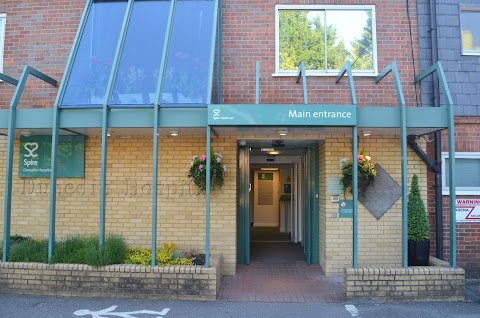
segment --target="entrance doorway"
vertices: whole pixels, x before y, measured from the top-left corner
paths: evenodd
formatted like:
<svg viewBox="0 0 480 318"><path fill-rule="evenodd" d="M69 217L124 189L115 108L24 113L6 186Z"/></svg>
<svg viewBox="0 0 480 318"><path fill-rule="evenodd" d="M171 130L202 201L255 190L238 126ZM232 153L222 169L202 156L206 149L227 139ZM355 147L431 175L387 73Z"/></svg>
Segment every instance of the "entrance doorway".
<svg viewBox="0 0 480 318"><path fill-rule="evenodd" d="M271 263L289 263L302 262L307 264L318 263L319 250L318 219L318 145L314 142L303 140L280 141L276 140L251 140L239 146L238 225L237 255L239 264L250 264L250 262Z"/></svg>

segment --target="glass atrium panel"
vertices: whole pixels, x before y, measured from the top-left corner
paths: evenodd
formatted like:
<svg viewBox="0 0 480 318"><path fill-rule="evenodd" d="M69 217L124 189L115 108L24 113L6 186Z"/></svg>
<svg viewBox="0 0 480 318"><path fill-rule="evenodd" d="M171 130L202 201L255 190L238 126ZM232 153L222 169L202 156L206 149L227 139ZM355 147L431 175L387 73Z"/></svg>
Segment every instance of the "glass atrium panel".
<svg viewBox="0 0 480 318"><path fill-rule="evenodd" d="M178 0L176 6L170 48L167 61L161 103L165 106L179 106L197 104L204 104L208 103L207 99L208 79L209 72L211 68L210 61L212 38L212 30L214 19L214 0L195 1L189 0Z"/></svg>
<svg viewBox="0 0 480 318"><path fill-rule="evenodd" d="M152 105L154 102L163 48L170 5L170 0L157 1L147 0L136 0L134 5L121 58L111 101L111 105Z"/></svg>
<svg viewBox="0 0 480 318"><path fill-rule="evenodd" d="M280 70L297 70L302 60L305 62L305 68L309 70L325 70L325 32L324 28L325 24L325 10L281 10L279 13L279 56Z"/></svg>
<svg viewBox="0 0 480 318"><path fill-rule="evenodd" d="M367 70L374 71L373 50L372 23L372 10L327 10L326 14L327 28L327 64L328 70L340 70L348 59L351 62L352 70Z"/></svg>
<svg viewBox="0 0 480 318"><path fill-rule="evenodd" d="M121 29L127 5L127 1L95 0L92 5L89 13L78 51L74 59L73 66L70 76L66 85L65 92L61 105L64 106L78 106L101 105L104 98Z"/></svg>

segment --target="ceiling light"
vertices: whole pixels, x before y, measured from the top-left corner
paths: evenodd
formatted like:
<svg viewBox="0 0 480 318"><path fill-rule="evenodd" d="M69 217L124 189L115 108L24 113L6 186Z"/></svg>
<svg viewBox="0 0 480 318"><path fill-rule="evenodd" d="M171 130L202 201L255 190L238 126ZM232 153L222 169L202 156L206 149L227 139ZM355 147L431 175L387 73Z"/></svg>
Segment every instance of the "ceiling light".
<svg viewBox="0 0 480 318"><path fill-rule="evenodd" d="M373 131L368 130L364 130L366 131L363 131L363 136L371 136L372 132Z"/></svg>
<svg viewBox="0 0 480 318"><path fill-rule="evenodd" d="M30 137L31 133L30 131L26 130L24 131L23 132L22 130L21 135L25 137Z"/></svg>
<svg viewBox="0 0 480 318"><path fill-rule="evenodd" d="M107 137L110 137L111 136L111 132L109 131L107 131Z"/></svg>
<svg viewBox="0 0 480 318"><path fill-rule="evenodd" d="M287 129L283 128L278 130L277 131L280 136L284 136L287 135L288 131Z"/></svg>
<svg viewBox="0 0 480 318"><path fill-rule="evenodd" d="M264 171L277 171L280 169L278 168L262 168L259 170Z"/></svg>
<svg viewBox="0 0 480 318"><path fill-rule="evenodd" d="M171 136L178 136L179 135L179 131L177 130L170 130L169 133Z"/></svg>
<svg viewBox="0 0 480 318"><path fill-rule="evenodd" d="M261 148L261 151L264 152L270 152L276 150L273 148Z"/></svg>
<svg viewBox="0 0 480 318"><path fill-rule="evenodd" d="M267 153L270 155L278 155L281 153L278 151L271 151Z"/></svg>

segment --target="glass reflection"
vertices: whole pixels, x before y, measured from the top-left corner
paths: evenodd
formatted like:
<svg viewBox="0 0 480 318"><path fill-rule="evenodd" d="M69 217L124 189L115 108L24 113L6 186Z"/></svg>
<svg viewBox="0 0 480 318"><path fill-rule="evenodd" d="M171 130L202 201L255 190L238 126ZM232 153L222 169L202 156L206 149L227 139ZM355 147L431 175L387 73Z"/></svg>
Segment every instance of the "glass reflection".
<svg viewBox="0 0 480 318"><path fill-rule="evenodd" d="M121 58L112 96L111 105L144 105L153 104L155 96L162 53L170 5L170 1L152 1L145 0L141 1L137 0L134 5Z"/></svg>
<svg viewBox="0 0 480 318"><path fill-rule="evenodd" d="M337 71L342 68L346 61L351 61L353 70L363 70L374 71L373 53L372 10L280 10L279 15L279 69L287 71L297 70L300 62L304 61L307 70L324 72Z"/></svg>
<svg viewBox="0 0 480 318"><path fill-rule="evenodd" d="M480 54L480 11L462 11L461 16L462 43L463 47L463 53Z"/></svg>
<svg viewBox="0 0 480 318"><path fill-rule="evenodd" d="M80 105L84 106L93 105L101 105L104 98L122 24L127 4L127 1L108 1L96 0L92 5L80 43L79 48L74 60L72 70L66 86L65 93L61 105L64 106L73 106Z"/></svg>
<svg viewBox="0 0 480 318"><path fill-rule="evenodd" d="M279 12L279 24L280 70L296 70L302 61L304 61L306 69L311 70L325 70L325 43L324 38L325 12L322 10L313 11L299 10L286 10Z"/></svg>
<svg viewBox="0 0 480 318"><path fill-rule="evenodd" d="M477 177L480 176L480 159L476 159L455 158L456 179L456 187L480 187L480 179ZM450 180L449 172L449 160L447 157L445 160L445 186L449 188L449 178Z"/></svg>
<svg viewBox="0 0 480 318"><path fill-rule="evenodd" d="M370 10L340 11L330 10L326 12L327 28L327 64L329 70L340 70L348 59L351 63L353 70L373 70L373 51L372 28L372 13Z"/></svg>
<svg viewBox="0 0 480 318"><path fill-rule="evenodd" d="M167 60L164 84L162 92L162 103L165 107L172 103L175 107L191 104L207 104L207 99L208 78L210 67L210 60L213 20L214 3L213 0L196 1L181 0L177 2L175 14L173 22L173 28L170 47Z"/></svg>

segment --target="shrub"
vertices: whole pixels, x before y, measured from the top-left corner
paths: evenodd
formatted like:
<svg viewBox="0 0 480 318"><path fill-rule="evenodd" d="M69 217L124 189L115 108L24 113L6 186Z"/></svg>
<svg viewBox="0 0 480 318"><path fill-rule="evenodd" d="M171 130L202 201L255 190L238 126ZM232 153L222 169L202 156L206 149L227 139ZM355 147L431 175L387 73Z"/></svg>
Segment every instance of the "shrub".
<svg viewBox="0 0 480 318"><path fill-rule="evenodd" d="M13 262L37 262L48 263L48 240L39 240L27 239L13 245L12 243L10 253L8 257L8 261Z"/></svg>
<svg viewBox="0 0 480 318"><path fill-rule="evenodd" d="M94 266L102 266L116 264L122 264L127 254L127 246L123 238L117 235L110 235L106 238L102 253L100 256L99 241L99 236L91 236L87 237L75 236L69 237L64 240L57 243L55 248L55 252L53 258L53 263L63 263L86 264Z"/></svg>
<svg viewBox="0 0 480 318"><path fill-rule="evenodd" d="M177 246L173 243L165 243L162 248L157 249L156 254L157 265L160 266L183 265L194 265L194 263L182 253L177 253ZM133 248L128 250L128 256L124 263L130 264L145 265L150 265L152 258L152 252L150 248Z"/></svg>
<svg viewBox="0 0 480 318"><path fill-rule="evenodd" d="M408 196L408 239L415 241L422 241L428 238L429 234L429 224L424 203L421 197L418 182L418 178L415 174L412 179L411 187L410 192Z"/></svg>

